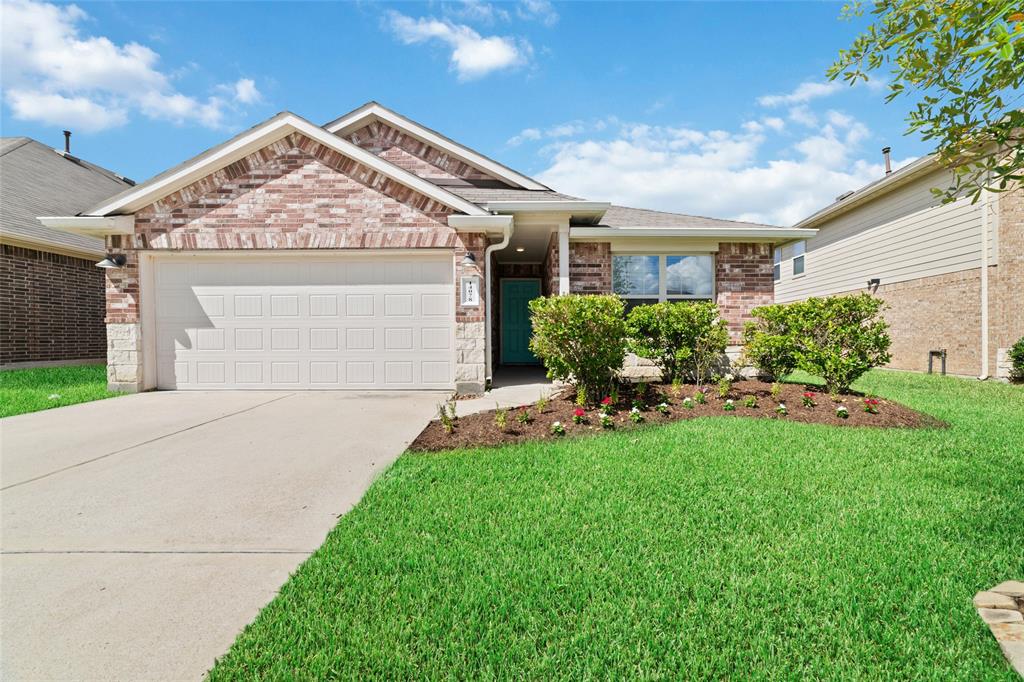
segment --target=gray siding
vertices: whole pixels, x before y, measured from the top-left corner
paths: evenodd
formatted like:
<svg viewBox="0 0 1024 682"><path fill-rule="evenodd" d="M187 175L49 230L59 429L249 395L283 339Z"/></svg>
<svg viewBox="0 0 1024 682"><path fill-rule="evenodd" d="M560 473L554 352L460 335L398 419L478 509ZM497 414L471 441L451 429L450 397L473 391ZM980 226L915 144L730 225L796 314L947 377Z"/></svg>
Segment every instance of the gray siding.
<svg viewBox="0 0 1024 682"><path fill-rule="evenodd" d="M972 205L968 198L944 205L930 193L930 188L948 185L947 172L939 170L819 225L819 233L808 239L804 275L794 277L792 267L793 245L783 247L781 277L775 287L776 300L781 302L864 289L869 278L880 278L883 285L976 268L981 266L981 222L983 199ZM995 198L989 194L990 226L988 243L990 265L996 265L996 223Z"/></svg>

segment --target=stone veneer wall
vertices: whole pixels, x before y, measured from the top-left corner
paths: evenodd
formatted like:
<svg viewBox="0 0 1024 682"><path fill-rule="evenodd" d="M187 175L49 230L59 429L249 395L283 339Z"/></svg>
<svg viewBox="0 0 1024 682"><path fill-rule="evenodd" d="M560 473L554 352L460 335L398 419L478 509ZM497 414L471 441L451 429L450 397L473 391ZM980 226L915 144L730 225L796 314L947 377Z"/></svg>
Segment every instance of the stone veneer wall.
<svg viewBox="0 0 1024 682"><path fill-rule="evenodd" d="M446 225L451 209L300 135L295 133L228 166L135 213L135 235L107 238L112 253L123 253L129 258L125 267L107 271L107 324L111 337L108 358L108 380L117 390L136 390L151 382L142 376L142 340L139 325L138 252L145 250L232 250L451 248L456 266L456 279L452 294L456 305L456 384L464 393L482 388L484 377L484 307L466 308L458 303L458 279L465 274L481 275L486 236L478 233L459 233ZM460 262L467 252L473 252L477 263L466 267Z"/></svg>
<svg viewBox="0 0 1024 682"><path fill-rule="evenodd" d="M98 258L86 259L4 244L0 248L0 323L0 365L70 362L84 360L102 361L106 354L106 332L103 321L104 311L104 284L103 271L94 265Z"/></svg>

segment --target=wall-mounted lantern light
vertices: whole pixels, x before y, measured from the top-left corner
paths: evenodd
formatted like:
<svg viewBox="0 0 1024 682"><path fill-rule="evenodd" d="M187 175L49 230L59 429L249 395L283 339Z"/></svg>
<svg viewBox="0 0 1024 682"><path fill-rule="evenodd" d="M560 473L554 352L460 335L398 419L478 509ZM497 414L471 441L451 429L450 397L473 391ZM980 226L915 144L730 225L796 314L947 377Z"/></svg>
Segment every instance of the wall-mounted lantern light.
<svg viewBox="0 0 1024 682"><path fill-rule="evenodd" d="M126 263L126 256L122 254L113 254L108 256L101 261L96 263L96 267L107 269L115 269L123 267Z"/></svg>

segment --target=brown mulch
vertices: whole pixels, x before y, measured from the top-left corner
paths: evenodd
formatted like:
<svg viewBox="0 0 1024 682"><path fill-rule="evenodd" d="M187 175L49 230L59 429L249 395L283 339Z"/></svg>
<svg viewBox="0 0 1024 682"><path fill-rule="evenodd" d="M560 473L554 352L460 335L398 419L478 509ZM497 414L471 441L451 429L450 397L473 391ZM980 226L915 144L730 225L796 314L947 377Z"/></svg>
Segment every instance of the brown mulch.
<svg viewBox="0 0 1024 682"><path fill-rule="evenodd" d="M845 427L921 428L946 426L943 422L895 402L879 398L878 415L865 412L862 394L841 395L836 403L818 387L782 383L778 402L771 397L771 384L756 380L745 380L734 384L728 396L720 399L715 385L705 386L707 404L694 403L691 409L683 406L683 400L694 395L697 387L685 384L677 388L666 385L649 385L641 410L643 420L639 425L630 420L630 410L636 397L628 386L621 389L613 420L615 430L627 430L643 426L707 416L768 418ZM495 423L495 409L457 418L452 434L446 433L438 420L431 421L408 448L414 451L435 451L466 447L498 445L540 440L552 440L607 431L600 424L601 411L592 405L586 408L585 423L573 423L575 394L569 389L552 397L542 413L533 405L526 407L533 420L525 424L516 419L522 408L508 409L506 428L501 430ZM551 434L551 424L559 420L567 432L564 436ZM805 392L813 392L815 407L803 407L802 397ZM751 395L757 399L757 407L744 407L742 400ZM841 404L847 408L849 416L845 419L838 417L835 409ZM779 415L774 411L780 401L788 407L786 416ZM670 405L666 415L655 408L661 401ZM735 411L727 411L723 409L727 399L732 399Z"/></svg>

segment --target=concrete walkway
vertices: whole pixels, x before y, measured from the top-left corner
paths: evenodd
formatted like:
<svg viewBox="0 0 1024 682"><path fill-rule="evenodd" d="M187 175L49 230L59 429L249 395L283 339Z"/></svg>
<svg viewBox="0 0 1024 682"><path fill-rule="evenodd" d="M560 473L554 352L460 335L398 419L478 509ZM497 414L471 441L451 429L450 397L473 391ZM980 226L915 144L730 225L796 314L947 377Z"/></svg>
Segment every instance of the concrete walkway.
<svg viewBox="0 0 1024 682"><path fill-rule="evenodd" d="M561 389L562 385L554 383L546 377L544 368L539 367L503 367L496 369L492 389L486 392L482 397L456 401L456 415L463 416L494 409L496 405L505 408L535 403L543 395L553 395Z"/></svg>
<svg viewBox="0 0 1024 682"><path fill-rule="evenodd" d="M40 679L199 680L330 530L423 427L446 395L437 393L245 392L162 392L116 398L0 420L0 647L0 679Z"/></svg>

